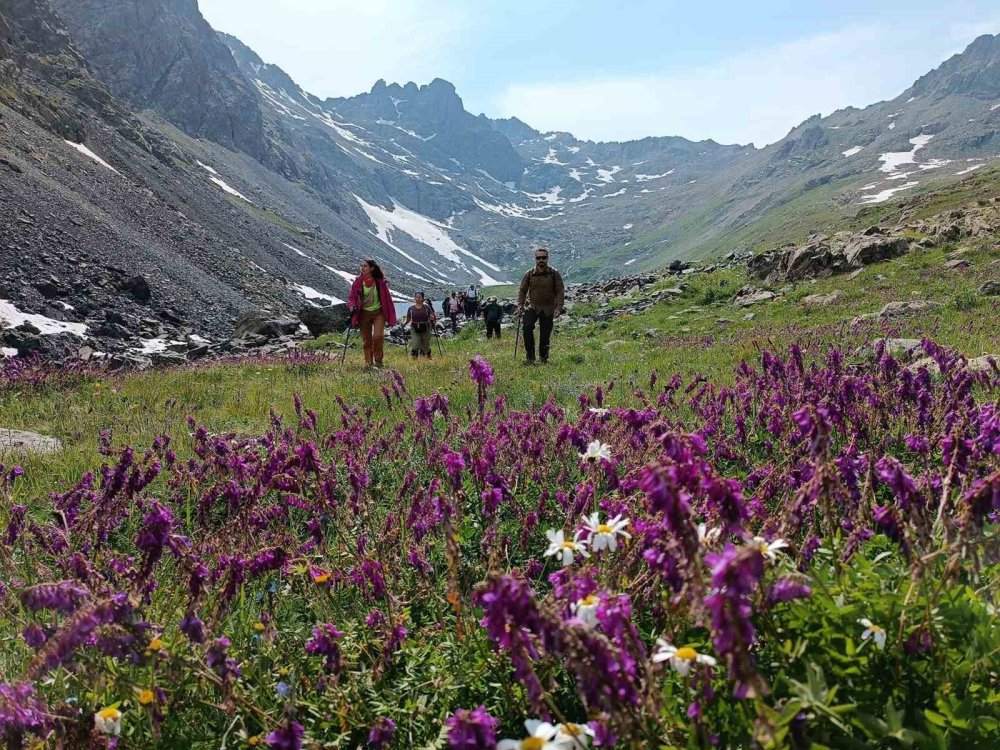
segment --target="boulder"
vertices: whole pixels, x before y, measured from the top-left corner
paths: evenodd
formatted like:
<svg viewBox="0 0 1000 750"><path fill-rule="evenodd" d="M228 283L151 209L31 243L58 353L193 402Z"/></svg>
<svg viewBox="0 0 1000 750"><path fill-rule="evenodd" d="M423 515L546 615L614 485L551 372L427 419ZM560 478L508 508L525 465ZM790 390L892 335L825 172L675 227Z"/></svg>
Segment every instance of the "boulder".
<svg viewBox="0 0 1000 750"><path fill-rule="evenodd" d="M972 264L967 260L959 258L953 258L955 259L948 260L943 264L945 269L952 270L966 268Z"/></svg>
<svg viewBox="0 0 1000 750"><path fill-rule="evenodd" d="M62 445L58 439L33 432L0 428L0 457L4 454L49 453L55 452L61 449Z"/></svg>
<svg viewBox="0 0 1000 750"><path fill-rule="evenodd" d="M351 317L346 302L325 307L306 307L299 311L298 318L304 324L314 338L329 333L339 333L345 331L350 324Z"/></svg>
<svg viewBox="0 0 1000 750"><path fill-rule="evenodd" d="M888 302L879 312L863 315L853 319L855 323L863 321L878 320L884 320L902 316L917 312L922 312L938 306L938 303L922 300L915 300L911 301Z"/></svg>
<svg viewBox="0 0 1000 750"><path fill-rule="evenodd" d="M843 298L844 292L838 289L826 294L815 294L804 297L801 301L802 305L808 307L826 307L837 303Z"/></svg>
<svg viewBox="0 0 1000 750"><path fill-rule="evenodd" d="M1000 296L1000 281L996 280L990 280L981 285L978 290L978 294L984 296Z"/></svg>
<svg viewBox="0 0 1000 750"><path fill-rule="evenodd" d="M912 359L914 356L922 351L921 340L917 339L899 338L890 338L874 342L871 348L876 349L879 343L884 344L884 348L887 354L906 360Z"/></svg>
<svg viewBox="0 0 1000 750"><path fill-rule="evenodd" d="M127 279L121 283L121 289L133 297L136 301L143 302L149 301L151 297L151 289L147 280L141 275L136 275Z"/></svg>
<svg viewBox="0 0 1000 750"><path fill-rule="evenodd" d="M778 295L773 292L766 290L761 290L755 287L747 285L740 289L731 302L735 306L745 308L757 304L775 299Z"/></svg>
<svg viewBox="0 0 1000 750"><path fill-rule="evenodd" d="M845 246L843 253L847 264L854 268L899 257L909 252L909 241L902 237L888 237L880 235L862 235L854 239Z"/></svg>
<svg viewBox="0 0 1000 750"><path fill-rule="evenodd" d="M270 317L259 311L250 311L240 316L236 324L236 337L241 338L248 338L252 339L259 337L266 340L275 339L295 333L300 324L298 319L285 317L275 318Z"/></svg>

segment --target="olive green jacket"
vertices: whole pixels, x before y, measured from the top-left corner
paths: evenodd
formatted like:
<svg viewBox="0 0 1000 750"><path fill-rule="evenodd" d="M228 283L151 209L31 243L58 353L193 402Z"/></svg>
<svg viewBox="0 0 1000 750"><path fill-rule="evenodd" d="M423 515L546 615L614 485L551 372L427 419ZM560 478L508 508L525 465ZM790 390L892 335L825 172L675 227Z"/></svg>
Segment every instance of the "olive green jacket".
<svg viewBox="0 0 1000 750"><path fill-rule="evenodd" d="M521 281L518 297L518 306L523 308L527 299L530 307L537 311L543 312L550 316L554 315L555 311L562 309L564 304L564 283L560 274L556 269L549 267L543 272L539 272L536 267L525 273Z"/></svg>

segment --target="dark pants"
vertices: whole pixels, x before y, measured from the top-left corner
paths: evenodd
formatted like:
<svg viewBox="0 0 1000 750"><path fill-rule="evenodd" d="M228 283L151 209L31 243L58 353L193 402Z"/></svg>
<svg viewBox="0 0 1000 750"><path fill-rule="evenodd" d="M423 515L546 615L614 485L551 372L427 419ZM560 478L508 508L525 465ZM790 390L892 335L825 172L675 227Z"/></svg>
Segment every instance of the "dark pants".
<svg viewBox="0 0 1000 750"><path fill-rule="evenodd" d="M530 308L524 312L523 321L523 332L526 356L529 361L533 361L535 357L535 346L534 331L536 320L539 324L540 339L539 344L539 353L542 360L547 360L549 355L549 347L551 334L553 327L553 316L541 311L537 311Z"/></svg>
<svg viewBox="0 0 1000 750"><path fill-rule="evenodd" d="M486 338L491 339L495 333L496 338L501 338L501 326L500 321L492 321L486 320Z"/></svg>
<svg viewBox="0 0 1000 750"><path fill-rule="evenodd" d="M458 318L458 311L449 312L449 316L451 321L452 331L457 333L458 328L457 324Z"/></svg>

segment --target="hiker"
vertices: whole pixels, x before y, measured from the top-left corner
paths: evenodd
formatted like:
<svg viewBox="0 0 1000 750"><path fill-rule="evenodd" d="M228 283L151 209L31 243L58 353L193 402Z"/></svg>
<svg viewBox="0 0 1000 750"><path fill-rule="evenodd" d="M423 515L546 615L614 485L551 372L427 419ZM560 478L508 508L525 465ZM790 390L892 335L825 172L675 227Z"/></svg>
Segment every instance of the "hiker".
<svg viewBox="0 0 1000 750"><path fill-rule="evenodd" d="M458 297L456 292L452 292L450 299L446 299L447 312L451 321L453 333L457 333L458 327L457 325L458 315L462 308L461 302Z"/></svg>
<svg viewBox="0 0 1000 750"><path fill-rule="evenodd" d="M466 312L466 318L471 320L478 317L478 292L474 284L470 284L465 294L466 298L465 308Z"/></svg>
<svg viewBox="0 0 1000 750"><path fill-rule="evenodd" d="M520 284L517 307L518 316L523 316L523 332L526 357L525 365L535 364L535 343L534 332L536 321L539 325L539 355L543 365L548 362L550 338L554 321L563 312L564 296L564 284L560 273L548 265L549 254L547 248L541 247L534 250L535 266L524 274Z"/></svg>
<svg viewBox="0 0 1000 750"><path fill-rule="evenodd" d="M425 302L425 296L423 292L416 292L414 296L414 305L410 306L403 321L403 327L409 326L411 330L411 356L415 360L421 355L429 359L432 357L431 340L432 332L437 320L433 307Z"/></svg>
<svg viewBox="0 0 1000 750"><path fill-rule="evenodd" d="M395 308L385 276L376 261L369 259L361 262L361 274L353 283L349 294L348 307L352 314L351 322L360 328L366 366L383 367L384 333L386 324L393 326L397 323Z"/></svg>
<svg viewBox="0 0 1000 750"><path fill-rule="evenodd" d="M501 339L501 324L503 313L501 306L498 303L497 297L491 297L486 300L486 304L482 307L482 313L486 327L486 336L487 340L491 339L495 333L497 339Z"/></svg>

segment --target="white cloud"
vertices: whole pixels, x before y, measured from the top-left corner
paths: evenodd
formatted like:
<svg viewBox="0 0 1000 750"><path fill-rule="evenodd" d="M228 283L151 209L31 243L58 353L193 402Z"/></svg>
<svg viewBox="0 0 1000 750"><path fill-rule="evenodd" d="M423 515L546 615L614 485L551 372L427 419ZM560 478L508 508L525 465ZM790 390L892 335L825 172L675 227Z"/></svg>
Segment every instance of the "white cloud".
<svg viewBox="0 0 1000 750"><path fill-rule="evenodd" d="M234 35L257 52L267 62L279 65L304 89L319 96L350 96L368 90L379 77L392 82L427 82L436 77L446 77L462 54L467 20L466 12L445 0L364 0L283 0L279 5L272 0L198 0L201 11L214 28Z"/></svg>
<svg viewBox="0 0 1000 750"><path fill-rule="evenodd" d="M684 71L673 70L654 75L589 77L573 81L535 81L510 84L495 100L493 109L501 116L515 115L542 131L570 129L579 137L597 140L624 140L653 135L682 135L693 139L711 138L724 143L755 143L758 147L781 139L789 129L814 113L826 114L848 105L862 106L897 96L916 79L972 40L987 24L956 26L943 32L926 24L906 26L882 23L851 27L736 55L711 65Z"/></svg>

